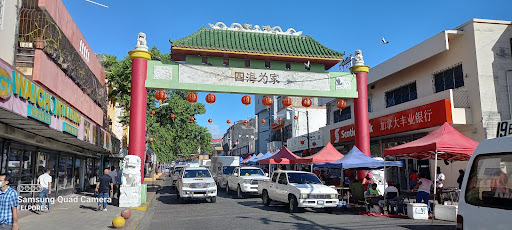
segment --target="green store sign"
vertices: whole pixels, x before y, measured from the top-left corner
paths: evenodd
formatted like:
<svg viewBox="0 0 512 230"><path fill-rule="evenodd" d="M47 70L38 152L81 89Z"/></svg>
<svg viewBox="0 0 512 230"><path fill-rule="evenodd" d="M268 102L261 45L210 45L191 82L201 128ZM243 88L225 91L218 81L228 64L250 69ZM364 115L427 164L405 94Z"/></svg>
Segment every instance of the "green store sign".
<svg viewBox="0 0 512 230"><path fill-rule="evenodd" d="M78 136L78 128L75 127L65 122L63 122L63 124L62 131L66 133L70 134L74 136Z"/></svg>
<svg viewBox="0 0 512 230"><path fill-rule="evenodd" d="M51 115L44 111L30 104L28 104L27 111L27 117L30 117L40 121L49 125L51 124Z"/></svg>

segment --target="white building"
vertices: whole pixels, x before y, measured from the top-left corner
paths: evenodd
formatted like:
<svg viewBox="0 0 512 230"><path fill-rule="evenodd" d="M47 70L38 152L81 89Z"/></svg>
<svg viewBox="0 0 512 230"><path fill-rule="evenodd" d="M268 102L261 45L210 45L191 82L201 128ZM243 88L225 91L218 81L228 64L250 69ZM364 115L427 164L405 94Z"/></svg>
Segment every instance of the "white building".
<svg viewBox="0 0 512 230"><path fill-rule="evenodd" d="M382 156L384 149L421 138L447 121L464 135L476 141L495 137L497 121L511 119L512 112L510 92L512 71L512 27L510 21L473 19L452 30L445 30L388 60L370 69L368 80L370 130L372 155ZM327 104L327 126L322 129L324 143L331 142L343 153L349 150L354 144L353 123L354 125L353 100L349 99L343 117L336 107L335 99ZM444 186L455 187L459 169L465 169L467 162L445 162L439 161L439 165L448 178ZM408 160L407 167L393 173L402 178L402 187L406 185L407 169L418 169L425 172L434 173L433 162L424 161Z"/></svg>

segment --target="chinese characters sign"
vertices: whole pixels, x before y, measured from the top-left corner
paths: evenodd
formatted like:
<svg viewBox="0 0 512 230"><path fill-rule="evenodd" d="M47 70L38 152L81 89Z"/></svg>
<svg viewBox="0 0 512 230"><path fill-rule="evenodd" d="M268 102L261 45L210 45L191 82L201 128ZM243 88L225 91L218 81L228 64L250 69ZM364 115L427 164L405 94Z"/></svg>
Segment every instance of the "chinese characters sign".
<svg viewBox="0 0 512 230"><path fill-rule="evenodd" d="M369 121L370 125L370 135L371 137L391 134L420 129L441 125L445 122L452 123L451 105L448 99L443 100L421 106L395 113L372 119ZM332 143L337 143L355 140L355 129L354 125L350 125L343 127L337 128L330 131Z"/></svg>

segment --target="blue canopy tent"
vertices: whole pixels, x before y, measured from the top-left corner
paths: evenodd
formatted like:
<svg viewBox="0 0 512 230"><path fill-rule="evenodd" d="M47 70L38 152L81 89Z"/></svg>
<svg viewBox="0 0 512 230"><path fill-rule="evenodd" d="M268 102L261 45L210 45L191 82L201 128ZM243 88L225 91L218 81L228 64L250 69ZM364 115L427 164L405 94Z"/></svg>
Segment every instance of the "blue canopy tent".
<svg viewBox="0 0 512 230"><path fill-rule="evenodd" d="M355 145L344 157L338 160L328 163L314 164L315 167L337 168L348 169L378 169L386 167L398 166L399 167L403 166L403 161L383 161L374 159L362 153Z"/></svg>
<svg viewBox="0 0 512 230"><path fill-rule="evenodd" d="M254 155L252 158L245 162L247 164L252 164L257 163L258 159L262 157L263 156L265 155L263 153L259 153L259 154L254 157Z"/></svg>
<svg viewBox="0 0 512 230"><path fill-rule="evenodd" d="M263 155L262 156L255 158L257 159L251 159L248 161L246 161L250 164L256 164L260 161L259 160L268 158L272 156L273 154L269 151L268 151Z"/></svg>

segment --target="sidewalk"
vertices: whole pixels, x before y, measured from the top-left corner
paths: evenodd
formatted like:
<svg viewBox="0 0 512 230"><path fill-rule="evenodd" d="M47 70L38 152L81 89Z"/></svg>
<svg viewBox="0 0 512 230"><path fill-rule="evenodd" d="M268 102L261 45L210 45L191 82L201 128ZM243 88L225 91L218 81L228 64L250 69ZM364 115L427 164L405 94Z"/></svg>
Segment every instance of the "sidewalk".
<svg viewBox="0 0 512 230"><path fill-rule="evenodd" d="M108 204L106 212L99 211L95 211L97 204L94 200L92 194L83 193L81 194L74 194L62 197L66 200L66 203L60 203L56 200L54 205L51 205L51 213L40 213L40 214L25 210L20 210L19 215L18 224L20 229L37 229L41 230L50 229L48 230L61 229L85 230L89 229L94 230L115 229L112 225L113 218L120 215L122 210L127 208L122 208ZM127 219L125 225L122 229L136 229L144 216L148 206L154 198L163 180L158 179L159 175L153 178L145 178L144 184L148 184L147 202L140 207L132 209L132 214L131 218Z"/></svg>

